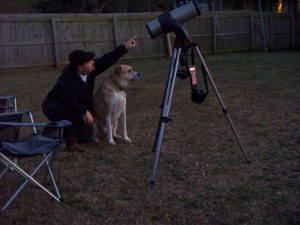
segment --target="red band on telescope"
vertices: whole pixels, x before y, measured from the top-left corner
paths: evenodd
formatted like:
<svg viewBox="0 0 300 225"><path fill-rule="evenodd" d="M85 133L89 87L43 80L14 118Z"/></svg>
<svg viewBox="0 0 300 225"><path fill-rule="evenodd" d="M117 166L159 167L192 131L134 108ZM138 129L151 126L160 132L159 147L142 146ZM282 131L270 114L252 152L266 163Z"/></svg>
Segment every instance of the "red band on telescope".
<svg viewBox="0 0 300 225"><path fill-rule="evenodd" d="M197 86L197 81L196 72L196 68L194 67L190 67L189 70L190 70L191 78L191 83L192 87Z"/></svg>

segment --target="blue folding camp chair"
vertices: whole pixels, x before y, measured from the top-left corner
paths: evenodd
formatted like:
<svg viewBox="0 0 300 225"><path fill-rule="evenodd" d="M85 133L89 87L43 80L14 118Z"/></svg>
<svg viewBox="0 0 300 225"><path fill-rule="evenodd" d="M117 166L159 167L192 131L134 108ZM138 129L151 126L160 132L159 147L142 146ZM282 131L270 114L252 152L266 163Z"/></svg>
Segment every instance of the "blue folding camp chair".
<svg viewBox="0 0 300 225"><path fill-rule="evenodd" d="M72 124L68 121L64 120L52 123L34 123L30 112L26 111L25 112L0 113L0 160L6 167L0 174L0 180L10 170L19 174L25 178L23 182L6 202L1 208L1 213L7 208L28 182L30 182L56 200L61 203L62 199L58 189L48 160L57 150L64 149L65 145L63 137L63 128ZM33 177L43 165L47 167L47 172L52 182L54 190L52 192L44 186ZM40 160L35 168L30 172L25 172L17 163L17 159L26 158L28 157L39 157ZM22 122L22 116L28 113L31 117L31 121L27 122ZM24 128L26 135L25 135L19 131ZM37 131L38 128L44 128L42 132ZM25 128L26 127L31 128L29 133ZM10 185L6 183L5 185Z"/></svg>

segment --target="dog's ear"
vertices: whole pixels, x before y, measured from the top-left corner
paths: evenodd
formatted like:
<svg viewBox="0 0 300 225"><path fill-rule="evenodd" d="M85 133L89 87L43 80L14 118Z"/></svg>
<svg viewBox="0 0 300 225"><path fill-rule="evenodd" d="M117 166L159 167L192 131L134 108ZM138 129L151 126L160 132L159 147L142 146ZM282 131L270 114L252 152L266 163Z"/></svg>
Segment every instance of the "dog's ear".
<svg viewBox="0 0 300 225"><path fill-rule="evenodd" d="M122 72L122 66L118 66L115 70L115 74L118 75L120 75Z"/></svg>

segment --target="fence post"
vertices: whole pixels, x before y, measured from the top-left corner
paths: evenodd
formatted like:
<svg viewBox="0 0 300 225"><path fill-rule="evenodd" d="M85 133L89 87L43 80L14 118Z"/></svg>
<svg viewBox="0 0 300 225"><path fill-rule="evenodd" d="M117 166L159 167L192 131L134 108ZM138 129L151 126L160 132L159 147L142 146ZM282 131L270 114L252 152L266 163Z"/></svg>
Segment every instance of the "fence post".
<svg viewBox="0 0 300 225"><path fill-rule="evenodd" d="M295 17L294 12L291 12L291 47L294 51L295 49L295 44L296 46L295 41L295 35L296 37L295 30Z"/></svg>
<svg viewBox="0 0 300 225"><path fill-rule="evenodd" d="M269 46L272 51L274 48L274 20L273 13L270 13L270 25L269 23L270 29L270 35L269 33L270 37L269 38L270 42L270 46Z"/></svg>
<svg viewBox="0 0 300 225"><path fill-rule="evenodd" d="M168 33L164 36L166 36L166 40L168 52L169 57L172 57L173 53L172 45L171 42L171 38L170 33Z"/></svg>
<svg viewBox="0 0 300 225"><path fill-rule="evenodd" d="M213 40L213 53L216 54L217 50L217 32L216 23L217 17L216 19L216 14L214 14L213 17L212 21L213 23L213 38L212 36Z"/></svg>
<svg viewBox="0 0 300 225"><path fill-rule="evenodd" d="M117 32L118 34L117 28L116 20L117 22L117 20L115 15L113 15L113 24L114 30L115 44L116 48L118 45L118 35Z"/></svg>
<svg viewBox="0 0 300 225"><path fill-rule="evenodd" d="M251 45L250 47L251 51L254 51L255 46L253 45L255 45L254 38L254 20L253 11L251 11L250 16L250 24L251 22L250 27L251 41L250 45Z"/></svg>
<svg viewBox="0 0 300 225"><path fill-rule="evenodd" d="M51 17L52 31L53 37L54 53L55 66L58 67L59 63L58 56L58 51L57 53L58 48L57 37L57 31L56 22L54 18L53 17L52 15Z"/></svg>

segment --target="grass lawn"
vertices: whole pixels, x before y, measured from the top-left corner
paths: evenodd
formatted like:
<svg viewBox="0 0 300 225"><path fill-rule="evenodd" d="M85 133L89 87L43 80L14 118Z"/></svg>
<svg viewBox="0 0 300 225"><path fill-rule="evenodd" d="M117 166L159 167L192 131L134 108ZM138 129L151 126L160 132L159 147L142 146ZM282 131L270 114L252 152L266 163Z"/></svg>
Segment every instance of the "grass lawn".
<svg viewBox="0 0 300 225"><path fill-rule="evenodd" d="M300 119L299 111L300 87L300 52L274 52L266 54L262 52L241 52L215 55L204 55L205 61L247 153L251 160L250 165L246 162L214 92L210 85L209 94L204 103L195 105L190 99L190 80L176 80L169 117L173 120L165 128L155 185L149 185L149 178L152 171L154 156L152 152L158 124L170 60L166 58L122 61L141 73L141 79L129 85L127 92L127 122L128 134L133 142L128 145L117 139L117 146L110 146L104 141L97 143L89 143L85 153L72 153L64 151L58 154L52 166L60 191L66 202L58 203L30 184L19 195L7 210L0 217L0 225L31 225L35 224L52 225L96 225L100 224L129 225L249 225L293 225L300 224L300 169L299 165ZM45 121L40 105L49 90L55 82L61 69L48 68L1 71L0 95L18 94L18 109L32 109L36 123ZM10 173L0 181L0 200L2 204L14 190L8 183L18 184L20 178ZM32 158L19 161L20 164L32 164ZM198 68L198 82L203 89L203 82ZM36 178L43 178L43 173ZM97 84L102 79L100 75Z"/></svg>

